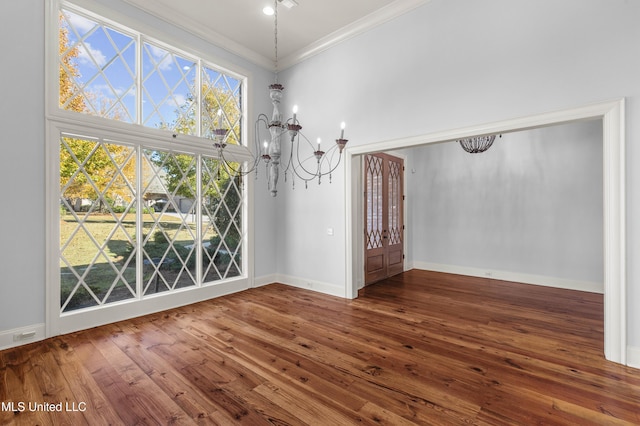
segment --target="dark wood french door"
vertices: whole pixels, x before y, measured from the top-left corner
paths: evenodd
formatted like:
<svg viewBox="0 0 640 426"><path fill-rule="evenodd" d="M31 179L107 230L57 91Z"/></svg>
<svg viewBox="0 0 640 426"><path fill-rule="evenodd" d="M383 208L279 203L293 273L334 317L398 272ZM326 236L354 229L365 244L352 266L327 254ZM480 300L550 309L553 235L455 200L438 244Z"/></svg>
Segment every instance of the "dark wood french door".
<svg viewBox="0 0 640 426"><path fill-rule="evenodd" d="M386 154L371 154L365 156L365 282L365 286L404 271L404 256L403 249L404 235L403 212L403 186L404 170L403 159Z"/></svg>

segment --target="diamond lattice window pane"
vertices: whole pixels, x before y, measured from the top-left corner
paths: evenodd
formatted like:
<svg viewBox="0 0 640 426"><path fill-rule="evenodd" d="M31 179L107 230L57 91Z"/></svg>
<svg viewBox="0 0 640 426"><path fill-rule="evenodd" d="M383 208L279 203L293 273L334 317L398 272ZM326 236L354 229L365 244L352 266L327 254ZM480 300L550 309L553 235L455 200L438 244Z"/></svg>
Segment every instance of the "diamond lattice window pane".
<svg viewBox="0 0 640 426"><path fill-rule="evenodd" d="M135 38L102 24L70 11L62 10L59 18L60 88L60 103L61 108L131 123L136 122L135 94L136 90L136 43Z"/></svg>
<svg viewBox="0 0 640 426"><path fill-rule="evenodd" d="M367 228L366 243L367 249L373 249L382 247L383 218L382 214L383 202L382 167L383 163L381 158L373 156L366 156L367 202Z"/></svg>
<svg viewBox="0 0 640 426"><path fill-rule="evenodd" d="M242 208L243 200L241 180L233 171L239 168L240 164L232 164L233 169L227 168L225 164L211 158L204 158L202 164L203 201L202 208L203 223L203 282L209 282L240 275L242 271L242 241L244 235L242 229Z"/></svg>
<svg viewBox="0 0 640 426"><path fill-rule="evenodd" d="M135 150L131 147L89 138L63 136L60 141L60 191L61 195L60 248L61 308L63 312L136 297L135 284L135 193L134 184L136 177Z"/></svg>
<svg viewBox="0 0 640 426"><path fill-rule="evenodd" d="M142 121L144 126L161 128L184 134L197 135L197 122L196 118L197 108L195 85L197 64L193 59L186 59L164 49L149 43L144 43L142 61L142 85L143 99L142 108L143 112Z"/></svg>
<svg viewBox="0 0 640 426"><path fill-rule="evenodd" d="M389 245L402 244L402 235L400 227L401 221L400 213L401 214L402 193L401 184L401 172L402 164L394 161L389 161L388 202L388 211Z"/></svg>
<svg viewBox="0 0 640 426"><path fill-rule="evenodd" d="M202 76L202 136L211 139L214 137L213 130L220 128L228 129L229 131L226 141L229 144L239 144L241 140L241 129L242 107L240 102L241 98L241 83L240 81L211 68L203 67Z"/></svg>
<svg viewBox="0 0 640 426"><path fill-rule="evenodd" d="M144 221L143 260L144 294L157 293L195 285L197 281L196 276L196 182L196 157L192 155L178 154L155 150L145 150L143 164L143 198L152 203L153 207L145 217Z"/></svg>

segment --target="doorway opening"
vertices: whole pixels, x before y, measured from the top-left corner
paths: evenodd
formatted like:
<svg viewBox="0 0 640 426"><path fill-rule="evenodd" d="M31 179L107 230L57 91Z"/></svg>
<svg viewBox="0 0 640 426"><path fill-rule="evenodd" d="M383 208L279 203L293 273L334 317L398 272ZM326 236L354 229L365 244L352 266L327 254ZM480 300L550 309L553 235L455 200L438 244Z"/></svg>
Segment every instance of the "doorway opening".
<svg viewBox="0 0 640 426"><path fill-rule="evenodd" d="M625 140L624 99L616 101L607 102L566 110L502 121L494 123L394 140L385 141L353 147L347 151L346 159L345 180L348 184L345 191L347 212L346 297L356 298L358 289L364 284L364 259L363 216L361 198L353 194L361 194L363 190L362 168L363 156L370 153L406 148L488 134L496 134L536 128L588 119L603 119L603 147L604 263L604 322L605 328L604 341L605 359L626 365L627 354L626 337L627 324L626 297L625 218Z"/></svg>

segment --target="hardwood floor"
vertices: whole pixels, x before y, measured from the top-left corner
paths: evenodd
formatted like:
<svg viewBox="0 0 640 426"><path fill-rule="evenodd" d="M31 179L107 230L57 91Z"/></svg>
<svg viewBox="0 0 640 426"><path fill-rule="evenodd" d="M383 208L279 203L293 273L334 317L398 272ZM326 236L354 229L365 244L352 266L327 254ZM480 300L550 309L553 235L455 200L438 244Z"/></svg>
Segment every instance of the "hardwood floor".
<svg viewBox="0 0 640 426"><path fill-rule="evenodd" d="M603 425L640 424L640 371L603 360L603 295L420 271L411 271L363 289L358 299L351 301L276 284L156 314L64 336L0 352L0 424L33 425L233 424L260 425L334 425L473 424L484 425L519 424Z"/></svg>

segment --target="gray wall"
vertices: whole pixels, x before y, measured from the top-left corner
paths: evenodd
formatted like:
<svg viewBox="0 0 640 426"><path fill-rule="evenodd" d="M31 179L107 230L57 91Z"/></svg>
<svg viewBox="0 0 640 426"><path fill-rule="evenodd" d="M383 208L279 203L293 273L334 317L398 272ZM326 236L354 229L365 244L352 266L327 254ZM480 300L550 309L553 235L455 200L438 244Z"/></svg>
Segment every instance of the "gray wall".
<svg viewBox="0 0 640 426"><path fill-rule="evenodd" d="M603 291L603 185L602 175L603 153L601 120L594 120L506 134L496 139L490 150L480 154L467 154L456 141L407 150L407 205L411 217L407 234L411 239L409 257L416 267L430 264L495 271L505 271L518 274L549 277L549 284L554 284L554 278L588 284L581 289Z"/></svg>
<svg viewBox="0 0 640 426"><path fill-rule="evenodd" d="M636 54L640 31L640 2L620 0L481 0L433 0L411 12L341 44L281 73L280 78L301 111L298 115L308 134L328 139L335 133L334 128L342 119L347 122L346 136L351 147L456 129L578 107L626 97L627 215L627 252L628 344L640 348L640 311L631 307L640 305L640 270L635 260L640 254L640 229L635 218L640 217L640 194L634 189L640 186L638 139L640 135L640 55ZM344 173L330 189L314 190L312 195L289 192L279 207L288 212L306 211L304 216L288 215L280 220L279 249L288 255L279 259L279 273L320 280L338 287L345 286L347 269L344 261L346 234ZM303 251L299 241L314 243L314 252ZM323 236L323 228L334 227L334 237ZM312 253L322 253L322 263Z"/></svg>
<svg viewBox="0 0 640 426"><path fill-rule="evenodd" d="M44 322L45 302L44 272L45 247L44 140L44 0L13 0L2 4L3 12L0 16L0 40L4 57L0 91L3 97L0 103L0 123L3 152L0 156L0 180L3 184L3 199L7 201L0 209L0 237L3 244L3 252L0 256L0 331Z"/></svg>

